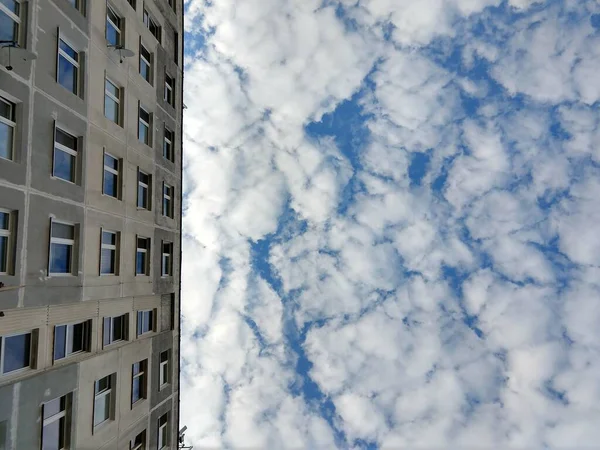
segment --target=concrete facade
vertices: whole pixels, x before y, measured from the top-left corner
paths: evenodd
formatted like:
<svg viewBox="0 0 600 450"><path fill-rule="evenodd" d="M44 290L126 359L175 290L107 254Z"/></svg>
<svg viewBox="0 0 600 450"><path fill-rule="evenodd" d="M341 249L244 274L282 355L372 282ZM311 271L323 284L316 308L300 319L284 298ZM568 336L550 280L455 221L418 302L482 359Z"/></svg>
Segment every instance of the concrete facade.
<svg viewBox="0 0 600 450"><path fill-rule="evenodd" d="M43 418L53 399L64 398L64 417L61 421L63 448L90 449L130 449L130 441L144 431L146 449L158 448L158 418L168 413L169 448L176 448L179 413L179 332L182 146L181 136L183 68L183 0L20 0L18 45L37 55L36 61L11 61L14 70L8 71L6 49L0 49L0 99L13 106L12 156L7 159L0 157L0 210L11 217L7 237L6 269L0 277L0 450L40 448L53 419ZM76 144L71 180L65 180L54 174L56 128L74 137ZM74 93L59 83L61 39L77 53L78 79ZM134 56L121 58L121 51L109 47L106 36L108 7L119 17L120 45L134 52ZM102 273L102 230L116 233L114 273ZM119 119L117 124L105 116L105 79L119 88ZM107 153L118 160L116 199L104 191L104 157ZM70 247L69 270L54 274L50 269L52 243ZM136 274L137 237L149 239L147 273ZM141 362L144 369L142 399L132 403L134 388L133 365ZM150 113L149 140L146 144L138 138L139 107ZM138 207L138 172L149 174L147 207ZM151 53L151 74L148 82L140 73L140 43ZM173 218L163 215L163 182L173 187ZM106 396L109 407L108 419L95 426L96 400ZM162 243L172 243L171 273L162 275ZM161 352L168 352L168 382L159 387ZM165 127L172 131L173 160L163 157ZM52 233L52 222L72 226L72 237ZM174 80L172 105L164 99L166 76ZM146 10L160 30L158 39L143 22ZM95 392L95 383L106 375L110 381L110 391ZM105 318L116 318L110 322L115 332L104 327ZM0 14L6 13L6 5L0 2ZM27 344L15 344L22 334ZM60 340L63 332L72 339ZM11 364L24 366L11 371ZM66 265L67 256L58 259Z"/></svg>

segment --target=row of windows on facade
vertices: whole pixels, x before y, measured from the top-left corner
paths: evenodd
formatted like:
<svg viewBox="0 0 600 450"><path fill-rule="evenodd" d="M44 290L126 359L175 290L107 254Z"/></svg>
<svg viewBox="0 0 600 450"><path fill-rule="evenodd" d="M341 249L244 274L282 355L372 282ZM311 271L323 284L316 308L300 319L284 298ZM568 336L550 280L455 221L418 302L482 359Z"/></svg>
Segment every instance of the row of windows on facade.
<svg viewBox="0 0 600 450"><path fill-rule="evenodd" d="M13 42L20 46L22 42L23 27L22 22L25 13L22 0L3 0L0 4L0 40L8 42ZM109 45L116 47L123 47L125 43L123 38L124 24L124 19L116 12L116 8L106 2L106 25L105 36ZM160 44L162 40L162 28L145 7L144 9L142 19L144 25L157 40ZM173 57L176 64L178 63L178 41L179 37L177 32L173 30L174 53ZM72 6L81 13L84 14L84 3L80 0L69 0ZM137 4L136 0L128 0L129 5L137 11ZM176 9L175 0L168 0L169 5L175 10ZM76 63L78 63L78 58L73 58Z"/></svg>
<svg viewBox="0 0 600 450"><path fill-rule="evenodd" d="M77 183L77 159L80 152L81 138L70 132L66 131L66 127L55 125L54 130L54 144L52 162L52 177L73 183ZM9 160L13 160L17 122L15 111L15 104L4 98L0 97L0 157ZM110 155L106 154L104 158L105 174L105 185L102 193L118 198L118 183L113 183L112 177L107 174L112 172L117 182L120 175L120 164L118 159ZM140 107L138 134L140 140L151 146L152 115ZM163 137L163 157L174 163L174 132L165 126ZM173 187L165 183L164 190L169 206L173 197ZM149 208L147 196L144 202L144 198L138 199L138 206L142 208ZM172 206L163 211L164 215L172 217ZM141 173L138 178L145 178L149 181L150 174ZM107 181L111 185L106 185Z"/></svg>
<svg viewBox="0 0 600 450"><path fill-rule="evenodd" d="M50 238L48 268L48 275L70 275L77 272L74 253L78 239L77 225L52 220L50 226ZM0 210L0 274L14 275L14 265L16 229L16 218L13 212ZM101 229L101 245L99 269L100 275L118 275L119 271L121 255L120 248L120 232ZM151 238L136 235L135 275L151 275ZM166 277L172 276L173 266L173 242L161 241L161 276Z"/></svg>
<svg viewBox="0 0 600 450"><path fill-rule="evenodd" d="M70 429L74 418L71 414L72 410L73 397L70 393L44 403L42 408L41 448L45 450L69 448ZM33 333L23 333L10 336L0 336L0 374L10 374L32 367L32 352L35 348ZM54 342L54 361L85 351L86 341L90 339L91 320L82 323L56 326ZM113 373L94 381L93 422L93 431L113 420L117 397L115 390L117 379L117 373ZM147 358L132 364L130 384L130 404L131 410L148 397L148 385L149 363ZM159 354L158 381L158 391L162 390L170 383L171 371L170 363L171 357L169 349ZM168 446L168 413L159 417L157 429L157 441L159 450ZM121 337L114 328L129 319L121 317L104 319L104 345L110 345L113 341L108 342L105 335ZM130 441L130 449L140 450L147 448L145 429ZM139 311L138 316L138 333L139 329L140 314L147 314L147 311ZM6 424L0 423L0 427Z"/></svg>

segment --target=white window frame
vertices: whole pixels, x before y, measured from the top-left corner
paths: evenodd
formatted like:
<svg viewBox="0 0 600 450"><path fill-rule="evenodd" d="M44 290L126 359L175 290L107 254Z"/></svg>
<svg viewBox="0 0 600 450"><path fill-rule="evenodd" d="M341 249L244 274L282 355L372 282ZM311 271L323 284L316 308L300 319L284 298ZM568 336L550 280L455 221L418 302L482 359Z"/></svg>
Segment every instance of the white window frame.
<svg viewBox="0 0 600 450"><path fill-rule="evenodd" d="M152 113L147 110L140 102L138 105L138 140L144 144L148 146L152 146L152 136L151 134L152 130L151 126L152 118ZM142 141L140 136L139 127L140 123L144 125L147 129L146 138L147 136L147 141ZM148 122L142 119L142 111L148 115Z"/></svg>
<svg viewBox="0 0 600 450"><path fill-rule="evenodd" d="M101 426L107 422L111 420L112 416L113 398L112 399L113 379L113 375L111 374L94 381L94 398L92 418L92 422L94 429ZM105 396L109 396L109 413L107 418L101 422L97 424L94 423L95 417L96 400L100 398ZM101 392L96 393L96 382L108 377L109 381L109 387Z"/></svg>
<svg viewBox="0 0 600 450"><path fill-rule="evenodd" d="M64 396L65 409L61 410L57 413L47 418L43 419L41 438L40 440L43 444L44 435L44 431L45 427L65 417L65 423L64 427L60 428L60 433L63 434L62 439L66 446L62 449L68 448L69 435L69 431L68 414L70 414L71 403L69 394L61 396L44 403L42 408L45 408L45 405L53 401L57 400L61 401ZM60 443L61 438L60 434L58 438ZM43 409L42 411L42 419L44 416Z"/></svg>
<svg viewBox="0 0 600 450"><path fill-rule="evenodd" d="M152 85L153 73L153 71L152 62L145 57L143 56L142 47L149 55L151 60L152 58L152 54L143 43L140 37L140 43L139 54L140 58L139 65L140 65L139 70L140 76L142 75L141 72L141 62L143 61L148 65L149 75L149 79L147 79L142 76L143 79Z"/></svg>
<svg viewBox="0 0 600 450"><path fill-rule="evenodd" d="M137 311L136 318L136 334L138 337L154 332L154 327L155 313L153 309L148 309L146 310L141 310ZM149 327L147 331L139 332L139 327L140 313L142 318L142 325L144 324L144 320L145 314L143 313L150 313L150 322L148 323Z"/></svg>
<svg viewBox="0 0 600 450"><path fill-rule="evenodd" d="M143 430L143 431L137 434L134 438L134 439L130 440L130 450L145 450L146 446L146 430ZM138 436L142 435L141 439L141 443L136 445L135 442Z"/></svg>
<svg viewBox="0 0 600 450"><path fill-rule="evenodd" d="M174 162L174 157L173 140L174 132L169 128L165 125L164 128L164 132L163 153L163 157L168 160L172 162ZM165 145L167 145L168 143L169 152L165 152ZM171 137L171 139L167 138L167 133L169 133Z"/></svg>
<svg viewBox="0 0 600 450"><path fill-rule="evenodd" d="M168 104L172 106L174 105L174 78L172 77L165 71L164 92L164 101ZM170 79L171 83L168 83Z"/></svg>
<svg viewBox="0 0 600 450"><path fill-rule="evenodd" d="M6 270L4 271L0 271L0 275L7 275L12 274L12 257L13 247L12 238L14 214L13 211L7 210L9 209L0 208L0 213L8 214L8 229L0 228L0 237L7 237L6 261L4 263Z"/></svg>
<svg viewBox="0 0 600 450"><path fill-rule="evenodd" d="M103 162L102 185L102 194L112 198L119 199L120 191L121 187L120 170L121 164L119 158L105 151L104 150L103 157ZM104 172L107 171L112 174L117 176L117 183L116 196L114 196L105 192L104 179ZM105 155L107 155L117 161L118 168L114 169L106 165L105 160Z"/></svg>
<svg viewBox="0 0 600 450"><path fill-rule="evenodd" d="M14 155L15 135L17 127L15 111L16 107L15 103L11 101L4 97L0 96L0 101L6 104L10 107L10 115L13 119L8 119L0 115L0 122L12 128L12 137L10 145L9 154L9 158L5 158L0 156L0 160L1 159L12 161L14 160ZM0 6L2 6L1 2Z"/></svg>
<svg viewBox="0 0 600 450"><path fill-rule="evenodd" d="M128 325L129 317L128 313L126 313L116 316L111 316L103 317L102 324L102 343L103 347L107 347L120 342L124 342L128 341ZM122 339L113 340L114 320L119 317L123 317L123 335ZM105 343L105 331L104 321L108 319L110 324L109 329L109 342Z"/></svg>
<svg viewBox="0 0 600 450"><path fill-rule="evenodd" d="M165 217L173 218L173 212L172 214L174 208L173 203L173 192L174 188L170 185L163 181L163 189L162 214ZM169 206L167 211L165 211L165 200L169 200L168 201ZM167 188L168 193L165 192L165 188Z"/></svg>
<svg viewBox="0 0 600 450"><path fill-rule="evenodd" d="M60 57L62 56L70 63L74 66L77 78L76 83L76 92L70 91L71 92L79 97L81 83L80 64L79 62L74 60L71 56L61 49L60 42L63 42L69 47L78 55L78 60L79 58L80 51L76 50L77 47L75 46L59 32L58 41L57 63L56 72L56 81L59 85ZM67 89L64 85L63 88Z"/></svg>
<svg viewBox="0 0 600 450"><path fill-rule="evenodd" d="M117 231L101 228L101 236L100 243L101 241L100 262L100 276L117 276L119 272L119 232ZM114 264L114 272L110 273L102 273L102 250L110 250L114 251L114 255L115 259ZM115 240L115 244L105 244L103 241L103 233L109 233L114 235Z"/></svg>
<svg viewBox="0 0 600 450"><path fill-rule="evenodd" d="M7 14L9 18L13 20L17 25L17 31L15 40L17 44L21 44L21 38L22 22L20 17L22 13L23 3L21 0L16 0L16 2L19 6L19 14L17 15L11 11L4 5L0 2L0 10Z"/></svg>
<svg viewBox="0 0 600 450"><path fill-rule="evenodd" d="M158 450L167 449L169 444L168 433L168 427L169 423L168 412L159 417L158 422L158 429L157 446ZM166 416L165 423L161 424L161 419ZM164 443L163 440L163 432L164 434Z"/></svg>
<svg viewBox="0 0 600 450"><path fill-rule="evenodd" d="M77 236L76 224L68 222L51 219L50 240L50 245L48 257L48 274L51 276L72 276L74 268L74 255L75 243ZM51 272L52 250L52 243L70 245L70 253L71 251L70 259L71 265L70 270L64 273L60 272ZM52 227L55 223L69 226L73 227L73 239L62 238L54 237L52 235Z"/></svg>
<svg viewBox="0 0 600 450"><path fill-rule="evenodd" d="M85 320L83 321L66 323L62 323L54 325L54 331L52 353L52 361L54 362L66 360L72 356L83 353L88 352L91 336L91 324L89 324L89 320ZM69 341L69 337L72 330L75 325L82 325L83 329L83 349L73 352L68 353L66 347ZM65 356L55 360L56 333L56 328L63 326L66 327L65 340L65 346L64 350Z"/></svg>
<svg viewBox="0 0 600 450"><path fill-rule="evenodd" d="M162 241L161 246L162 244L161 253L161 277L167 277L172 276L173 243L168 241ZM170 252L165 252L165 245L169 245ZM168 258L168 264L165 263L165 258Z"/></svg>
<svg viewBox="0 0 600 450"><path fill-rule="evenodd" d="M163 388L169 384L170 379L169 374L170 374L169 359L170 361L169 355L169 351L167 350L160 353L159 356L159 390L163 389ZM167 371L167 375L165 380L163 374L164 373L163 369L166 365ZM165 361L161 360L163 354L166 353L167 357Z"/></svg>
<svg viewBox="0 0 600 450"><path fill-rule="evenodd" d="M132 364L131 394L131 405L132 407L138 403L146 399L147 391L147 384L148 380L146 375L147 373L147 360L142 360L137 362L140 366L140 371L138 374L134 374L133 371L134 364ZM143 378L140 384L143 388L139 398L135 401L133 401L133 386L135 378Z"/></svg>
<svg viewBox="0 0 600 450"><path fill-rule="evenodd" d="M30 370L32 365L34 346L34 334L32 330L24 332L17 332L4 335L0 335L0 377L5 376L10 376ZM8 372L4 373L4 364L6 339L12 337L25 335L30 334L29 360L29 364L25 367Z"/></svg>
<svg viewBox="0 0 600 450"><path fill-rule="evenodd" d="M149 250L149 246L150 238L145 237L136 235L136 249L135 272L135 276L149 276L149 268L150 264L149 263L150 259ZM144 253L145 257L144 272L139 274L137 271L137 257L138 253ZM144 239L146 242L146 247L144 248L139 247L138 239Z"/></svg>
<svg viewBox="0 0 600 450"><path fill-rule="evenodd" d="M73 184L75 184L77 179L77 168L78 160L79 140L77 135L67 128L62 126L61 124L55 123L54 130L54 144L52 164L52 177L59 180ZM75 158L74 179L73 181L69 180L59 177L54 174L55 167L54 166L54 159L57 148L58 150L68 154ZM61 144L57 142L57 129L68 135L74 138L76 143L76 149L74 150Z"/></svg>
<svg viewBox="0 0 600 450"><path fill-rule="evenodd" d="M161 44L162 32L162 28L146 8L144 8L143 13L143 22L146 27L157 41ZM154 34L151 30L151 24L156 28L158 36Z"/></svg>
<svg viewBox="0 0 600 450"><path fill-rule="evenodd" d="M106 11L105 34L105 39L107 39L108 30L109 24L113 26L117 32L118 36L117 43L115 44L109 44L112 45L121 46L124 44L122 38L122 31L121 24L116 24L110 19L109 14L109 9L113 15L119 18L119 22L123 20L122 16L118 13L116 9L106 2Z"/></svg>
<svg viewBox="0 0 600 450"><path fill-rule="evenodd" d="M107 96L111 99L116 102L118 106L117 109L117 120L116 122L106 116L106 107L104 104L104 114L105 118L118 125L121 125L121 115L122 117L121 108L121 100L120 102L121 94L121 88L109 78L105 76L105 97ZM106 85L107 82L114 86L119 95L117 97L107 90Z"/></svg>
<svg viewBox="0 0 600 450"><path fill-rule="evenodd" d="M137 175L138 181L137 200L136 204L138 209L149 210L151 205L150 198L150 190L151 176L148 172L142 171L138 166ZM140 207L140 201L139 190L140 186L146 190L146 205ZM148 183L143 183L140 179L140 174L145 174L148 178Z"/></svg>

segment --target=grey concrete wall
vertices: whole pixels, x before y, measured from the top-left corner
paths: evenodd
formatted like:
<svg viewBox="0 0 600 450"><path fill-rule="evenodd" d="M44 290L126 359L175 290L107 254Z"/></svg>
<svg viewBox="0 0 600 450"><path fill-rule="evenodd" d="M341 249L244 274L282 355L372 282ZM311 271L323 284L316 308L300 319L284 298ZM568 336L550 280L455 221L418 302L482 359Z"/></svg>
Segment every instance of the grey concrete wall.
<svg viewBox="0 0 600 450"><path fill-rule="evenodd" d="M0 158L0 178L14 184L24 185L26 180L26 167L28 146L27 141L29 126L29 109L30 94L27 86L11 77L5 71L0 71L0 96L4 97L15 104L15 114L17 126L14 137L13 161L11 161Z"/></svg>
<svg viewBox="0 0 600 450"><path fill-rule="evenodd" d="M84 212L82 207L72 204L50 199L36 195L31 195L29 211L29 225L27 244L27 270L25 282L25 289L24 306L37 306L64 303L72 303L80 300L82 295L83 251L82 241L83 235ZM52 277L48 276L48 268L50 229L50 221L51 217L64 221L79 224L76 228L76 244L73 252L74 258L73 263L75 270L74 275Z"/></svg>
<svg viewBox="0 0 600 450"><path fill-rule="evenodd" d="M24 380L20 384L18 408L17 449L29 449L40 448L41 442L42 410L43 403L72 392L73 396L73 405L72 417L77 418L77 406L78 394L77 387L78 365L71 365L55 370L42 373L35 377ZM75 443L75 427L71 425L71 443Z"/></svg>
<svg viewBox="0 0 600 450"><path fill-rule="evenodd" d="M50 100L39 92L35 94L35 107L33 124L35 133L31 149L32 153L32 161L36 162L30 166L32 175L31 186L36 189L41 191L82 203L84 199L84 172L86 153L86 140L87 122L70 112L59 104ZM55 123L61 128L79 138L78 143L78 152L76 164L76 171L75 184L52 176L54 144L54 131Z"/></svg>
<svg viewBox="0 0 600 450"><path fill-rule="evenodd" d="M0 447L3 443L8 450L11 446L9 444L13 438L13 434L11 428L11 422L13 399L13 393L15 389L15 385L8 385L10 386L0 387L0 426L3 430L0 430L0 439L4 439L4 442L0 441Z"/></svg>
<svg viewBox="0 0 600 450"><path fill-rule="evenodd" d="M159 375L160 353L166 350L170 351L170 369L172 369L173 351L172 353L173 338L172 333L162 333L152 338L152 347L151 366L153 371L153 375L151 378L150 393L150 409L154 408L160 403L169 397L172 392L172 374L168 385L159 390Z"/></svg>

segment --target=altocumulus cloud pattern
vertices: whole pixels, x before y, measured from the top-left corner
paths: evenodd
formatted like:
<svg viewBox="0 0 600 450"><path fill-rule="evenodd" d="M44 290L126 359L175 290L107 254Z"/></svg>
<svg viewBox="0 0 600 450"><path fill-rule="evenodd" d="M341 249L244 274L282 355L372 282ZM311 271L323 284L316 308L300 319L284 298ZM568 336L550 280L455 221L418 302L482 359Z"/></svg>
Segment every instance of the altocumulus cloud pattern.
<svg viewBox="0 0 600 450"><path fill-rule="evenodd" d="M185 164L182 365L182 420L188 427L187 439L198 448L568 448L600 444L600 4L593 0L186 0Z"/></svg>

